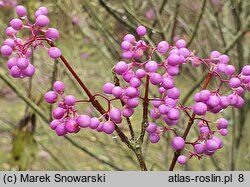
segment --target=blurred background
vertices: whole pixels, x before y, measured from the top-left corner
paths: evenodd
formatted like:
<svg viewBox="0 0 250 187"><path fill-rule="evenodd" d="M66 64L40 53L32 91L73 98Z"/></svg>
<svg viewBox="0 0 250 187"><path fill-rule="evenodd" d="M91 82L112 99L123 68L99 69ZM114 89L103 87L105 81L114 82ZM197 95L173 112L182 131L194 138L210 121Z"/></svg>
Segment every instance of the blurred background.
<svg viewBox="0 0 250 187"><path fill-rule="evenodd" d="M60 37L56 44L83 80L93 92L100 92L103 84L108 81L113 81L111 70L115 63L121 59L120 43L125 33L135 33L135 28L139 25L144 25L148 28L147 42L155 45L162 40L166 40L172 44L179 38L185 38L188 42L188 48L202 58L208 57L211 51L217 50L230 56L230 63L236 66L239 72L244 64L250 64L250 0L244 0L107 0L57 0L53 1L43 0L27 0L23 1L5 0L0 0L0 38L1 44L6 37L4 33L9 21L16 16L14 7L19 3L28 9L30 19L34 21L34 12L41 6L45 6L49 9L50 27L56 27L60 32ZM43 94L50 89L55 80L60 80L66 83L66 94L74 95L78 98L85 98L84 94L60 61L51 60L44 49L39 48L30 59L36 67L36 75L31 79L14 79L10 77L5 64L8 60L0 56L0 170L140 170L134 153L123 144L116 135L109 136L86 129L82 130L77 134L68 136L68 138L58 137L49 127L48 121L52 108L43 101ZM185 167L177 165L176 170L250 170L250 94L245 93L245 105L241 110L228 109L215 116L210 116L211 121L223 116L230 120L229 135L223 138L224 147L212 157L205 157L201 160L191 159ZM157 145L148 144L147 136L144 146L142 147L149 170L167 170L173 155L170 145L172 134L166 134ZM181 99L186 106L192 106L194 92L199 91L206 68L202 67L194 69L191 65L187 65L182 68L180 75L176 79L176 84L182 90ZM95 116L96 112L89 104L81 104L76 108L79 112ZM140 131L141 115L139 108L131 120L136 132ZM178 131L182 132L188 119L183 115L178 126ZM197 136L197 128L195 124L187 139L191 140ZM122 130L129 136L127 127L123 125ZM36 107L36 113L30 106Z"/></svg>

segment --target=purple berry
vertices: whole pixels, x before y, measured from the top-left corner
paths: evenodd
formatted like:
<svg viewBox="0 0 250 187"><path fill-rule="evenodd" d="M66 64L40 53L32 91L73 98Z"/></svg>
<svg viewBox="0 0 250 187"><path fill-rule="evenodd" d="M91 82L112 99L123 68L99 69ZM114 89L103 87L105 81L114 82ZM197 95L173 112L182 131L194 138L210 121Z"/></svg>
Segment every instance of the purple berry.
<svg viewBox="0 0 250 187"><path fill-rule="evenodd" d="M67 132L72 133L76 132L77 130L78 132L78 128L79 128L75 120L71 119L69 120L67 120L65 124L65 128Z"/></svg>
<svg viewBox="0 0 250 187"><path fill-rule="evenodd" d="M18 58L17 61L17 65L19 69L23 70L27 68L29 64L29 61L25 58Z"/></svg>
<svg viewBox="0 0 250 187"><path fill-rule="evenodd" d="M171 53L167 59L168 64L171 66L175 66L179 64L180 60L180 56L176 54L173 53L172 55Z"/></svg>
<svg viewBox="0 0 250 187"><path fill-rule="evenodd" d="M22 72L25 76L32 77L34 75L35 71L35 69L33 65L31 64L30 63L26 69L22 70Z"/></svg>
<svg viewBox="0 0 250 187"><path fill-rule="evenodd" d="M210 96L207 102L207 105L208 103L211 107L215 107L219 105L220 103L220 98L217 96L213 95L211 96Z"/></svg>
<svg viewBox="0 0 250 187"><path fill-rule="evenodd" d="M155 143L159 142L160 138L160 137L157 133L153 133L149 135L149 140L151 143Z"/></svg>
<svg viewBox="0 0 250 187"><path fill-rule="evenodd" d="M77 124L82 128L84 128L89 127L89 126L91 122L91 118L87 115L80 115L76 120Z"/></svg>
<svg viewBox="0 0 250 187"><path fill-rule="evenodd" d="M222 55L219 57L219 61L224 64L228 64L229 61L229 57L226 55Z"/></svg>
<svg viewBox="0 0 250 187"><path fill-rule="evenodd" d="M171 142L171 145L174 150L177 151L183 149L185 146L185 142L183 138L182 137L178 137L178 135L176 138L175 136Z"/></svg>
<svg viewBox="0 0 250 187"><path fill-rule="evenodd" d="M64 93L65 86L63 82L59 81L56 81L53 85L53 89L58 93L60 94Z"/></svg>
<svg viewBox="0 0 250 187"><path fill-rule="evenodd" d="M170 89L167 91L167 96L170 98L174 99L178 99L180 95L180 92L178 88L174 87Z"/></svg>
<svg viewBox="0 0 250 187"><path fill-rule="evenodd" d="M124 108L122 111L122 115L125 117L131 117L133 115L134 111L134 109L130 108Z"/></svg>
<svg viewBox="0 0 250 187"><path fill-rule="evenodd" d="M5 56L6 57L11 55L13 51L11 47L7 45L3 45L1 48L1 52L2 56Z"/></svg>
<svg viewBox="0 0 250 187"><path fill-rule="evenodd" d="M38 10L42 12L43 15L47 15L48 13L48 9L47 8L42 6L43 7L39 7Z"/></svg>
<svg viewBox="0 0 250 187"><path fill-rule="evenodd" d="M162 42L159 42L157 46L157 50L160 54L164 54L167 53L168 49L169 49L169 45L168 42L164 41L160 41Z"/></svg>
<svg viewBox="0 0 250 187"><path fill-rule="evenodd" d="M161 75L157 73L152 73L150 76L150 82L154 85L159 85L161 83L162 79Z"/></svg>
<svg viewBox="0 0 250 187"><path fill-rule="evenodd" d="M49 23L49 18L47 16L43 15L39 15L36 19L35 24L40 27L46 27Z"/></svg>
<svg viewBox="0 0 250 187"><path fill-rule="evenodd" d="M145 27L143 26L138 26L136 30L137 34L140 36L144 36L145 35L147 31Z"/></svg>
<svg viewBox="0 0 250 187"><path fill-rule="evenodd" d="M53 41L58 39L59 35L59 33L57 29L53 28L48 28L45 34L47 38Z"/></svg>
<svg viewBox="0 0 250 187"><path fill-rule="evenodd" d="M45 101L48 103L52 104L56 102L57 101L57 97L58 97L56 92L52 91L48 91L50 92L47 92L44 96Z"/></svg>
<svg viewBox="0 0 250 187"><path fill-rule="evenodd" d="M65 104L69 106L74 106L76 102L76 100L74 96L70 95L68 96L66 96L65 99Z"/></svg>
<svg viewBox="0 0 250 187"><path fill-rule="evenodd" d="M135 74L136 74L136 77L140 79L146 76L146 72L142 69L138 69Z"/></svg>
<svg viewBox="0 0 250 187"><path fill-rule="evenodd" d="M162 87L168 90L168 89L172 89L174 86L174 80L172 78L168 77L164 78L162 80Z"/></svg>
<svg viewBox="0 0 250 187"><path fill-rule="evenodd" d="M55 119L56 120L51 121L50 126L51 129L55 130L56 128L60 123L59 121Z"/></svg>
<svg viewBox="0 0 250 187"><path fill-rule="evenodd" d="M233 77L235 78L231 78L229 82L230 87L233 88L238 88L241 84L241 82L239 78Z"/></svg>
<svg viewBox="0 0 250 187"><path fill-rule="evenodd" d="M181 156L178 156L177 161L179 164L184 165L186 163L187 159L187 157L183 155L179 155Z"/></svg>
<svg viewBox="0 0 250 187"><path fill-rule="evenodd" d="M227 65L225 70L225 74L229 76L232 76L235 72L236 71L234 66L230 65Z"/></svg>
<svg viewBox="0 0 250 187"><path fill-rule="evenodd" d="M127 42L133 43L135 41L135 37L131 34L126 34L123 39L125 41L129 41Z"/></svg>
<svg viewBox="0 0 250 187"><path fill-rule="evenodd" d="M122 119L121 113L120 109L114 107L110 109L109 114L111 120L116 123L121 123Z"/></svg>
<svg viewBox="0 0 250 187"><path fill-rule="evenodd" d="M137 96L137 89L133 87L127 87L125 90L125 95L129 97L129 98L133 98Z"/></svg>
<svg viewBox="0 0 250 187"><path fill-rule="evenodd" d="M149 123L146 129L147 132L150 133L155 133L157 129L157 125L156 124L151 122L152 123Z"/></svg>
<svg viewBox="0 0 250 187"><path fill-rule="evenodd" d="M22 29L23 25L23 23L20 19L16 18L14 20L13 18L10 22L10 26L14 29L18 31L18 30Z"/></svg>
<svg viewBox="0 0 250 187"><path fill-rule="evenodd" d="M137 77L132 77L129 82L130 82L130 85L135 88L136 88L140 87L141 83L140 79L136 78Z"/></svg>
<svg viewBox="0 0 250 187"><path fill-rule="evenodd" d="M210 57L213 58L219 58L221 55L221 53L217 51L213 51L210 53Z"/></svg>
<svg viewBox="0 0 250 187"><path fill-rule="evenodd" d="M145 67L147 72L153 73L157 71L158 67L158 63L154 61L150 61L146 63Z"/></svg>
<svg viewBox="0 0 250 187"><path fill-rule="evenodd" d="M167 114L167 117L171 120L178 120L180 117L180 113L178 109L173 108L169 110Z"/></svg>
<svg viewBox="0 0 250 187"><path fill-rule="evenodd" d="M118 75L121 75L125 73L126 71L127 73L128 67L129 66L125 63L127 62L122 61L118 62L115 66L115 70Z"/></svg>
<svg viewBox="0 0 250 187"><path fill-rule="evenodd" d="M7 61L7 65L8 69L10 69L14 66L16 65L17 59L15 58L11 58Z"/></svg>
<svg viewBox="0 0 250 187"><path fill-rule="evenodd" d="M8 38L2 43L5 45L7 45L11 47L12 49L15 45L15 43L13 39L9 38Z"/></svg>
<svg viewBox="0 0 250 187"><path fill-rule="evenodd" d="M116 86L114 84L107 82L109 83L105 83L102 88L103 92L106 94L112 94L112 89Z"/></svg>
<svg viewBox="0 0 250 187"><path fill-rule="evenodd" d="M117 98L121 98L123 91L123 89L121 87L117 86L115 86L112 90L112 95Z"/></svg>
<svg viewBox="0 0 250 187"><path fill-rule="evenodd" d="M198 115L205 115L207 111L207 105L201 102L197 102L194 106L193 109L194 113Z"/></svg>
<svg viewBox="0 0 250 187"><path fill-rule="evenodd" d="M65 126L66 125L60 124L56 127L56 129L55 130L58 136L63 136L67 134L67 132Z"/></svg>
<svg viewBox="0 0 250 187"><path fill-rule="evenodd" d="M113 133L115 129L115 124L111 121L107 121L109 122L104 122L102 126L103 133L104 132L107 134L112 134Z"/></svg>
<svg viewBox="0 0 250 187"><path fill-rule="evenodd" d="M62 54L60 49L56 47L52 47L48 50L48 54L51 58L55 59L59 58Z"/></svg>
<svg viewBox="0 0 250 187"><path fill-rule="evenodd" d="M250 75L250 65L247 65L243 67L242 70L242 74L245 75Z"/></svg>
<svg viewBox="0 0 250 187"><path fill-rule="evenodd" d="M130 42L128 41L123 41L121 44L121 48L124 50L129 50L131 47L132 46Z"/></svg>
<svg viewBox="0 0 250 187"><path fill-rule="evenodd" d="M58 107L54 109L53 108L52 114L55 119L62 119L64 115L64 113L65 113L63 108Z"/></svg>
<svg viewBox="0 0 250 187"><path fill-rule="evenodd" d="M186 46L186 41L182 39L179 39L176 43L176 47L179 48L185 48Z"/></svg>
<svg viewBox="0 0 250 187"><path fill-rule="evenodd" d="M20 70L16 65L12 67L10 71L11 76L15 78L19 78L21 75Z"/></svg>
<svg viewBox="0 0 250 187"><path fill-rule="evenodd" d="M206 149L209 151L214 151L218 149L219 147L218 143L216 141L212 140L207 140L206 145Z"/></svg>
<svg viewBox="0 0 250 187"><path fill-rule="evenodd" d="M19 17L23 17L26 16L27 12L25 7L20 5L19 4L16 8L16 12Z"/></svg>
<svg viewBox="0 0 250 187"><path fill-rule="evenodd" d="M199 144L195 144L194 147L194 151L198 154L203 154L206 150L205 144L201 143L197 143Z"/></svg>
<svg viewBox="0 0 250 187"><path fill-rule="evenodd" d="M98 118L94 117L92 118L91 118L89 126L91 129L95 129L99 126L100 122L100 120Z"/></svg>
<svg viewBox="0 0 250 187"><path fill-rule="evenodd" d="M225 118L221 118L216 121L216 125L218 129L226 129L227 128L229 123L228 122Z"/></svg>

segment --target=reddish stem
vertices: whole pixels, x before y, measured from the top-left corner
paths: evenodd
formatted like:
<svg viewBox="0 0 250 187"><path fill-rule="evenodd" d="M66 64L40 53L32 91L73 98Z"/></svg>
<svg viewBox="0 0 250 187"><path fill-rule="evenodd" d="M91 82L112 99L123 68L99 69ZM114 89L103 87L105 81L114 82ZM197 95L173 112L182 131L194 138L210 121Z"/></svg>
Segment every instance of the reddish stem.
<svg viewBox="0 0 250 187"><path fill-rule="evenodd" d="M188 134L194 122L195 117L195 113L193 112L190 119L189 120L186 128L182 136L183 139L186 140ZM175 167L177 159L181 152L182 151L179 151L175 152L170 166L169 169L169 171L173 171ZM205 90L208 86L211 79L213 75L213 72L208 72L207 76L204 83L202 87L202 90Z"/></svg>

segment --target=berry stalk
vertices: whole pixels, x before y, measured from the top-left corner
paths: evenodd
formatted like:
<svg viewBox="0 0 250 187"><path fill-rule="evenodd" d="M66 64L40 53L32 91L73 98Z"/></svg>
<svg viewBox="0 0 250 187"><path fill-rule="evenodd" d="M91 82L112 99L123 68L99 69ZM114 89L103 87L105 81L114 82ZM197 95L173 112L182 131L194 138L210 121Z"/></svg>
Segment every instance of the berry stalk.
<svg viewBox="0 0 250 187"><path fill-rule="evenodd" d="M191 128L194 122L196 114L193 112L190 119L189 120L186 128L182 136L182 137L185 141ZM173 171L175 167L177 160L180 155L181 151L176 151L174 154L173 158L171 162L171 164L169 168L169 171ZM202 90L205 90L208 86L211 79L213 75L213 73L212 72L208 72L207 76L206 77L205 81L202 87Z"/></svg>

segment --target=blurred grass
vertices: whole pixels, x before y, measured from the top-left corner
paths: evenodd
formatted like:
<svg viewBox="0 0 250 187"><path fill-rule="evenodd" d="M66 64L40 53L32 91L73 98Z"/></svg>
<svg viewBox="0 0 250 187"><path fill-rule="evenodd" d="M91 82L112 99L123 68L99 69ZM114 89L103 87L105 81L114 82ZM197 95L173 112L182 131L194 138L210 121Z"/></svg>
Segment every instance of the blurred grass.
<svg viewBox="0 0 250 187"><path fill-rule="evenodd" d="M28 8L31 15L36 8L42 5L49 8L50 27L57 27L60 32L60 38L56 43L62 50L64 55L90 89L94 92L100 92L103 84L108 81L113 82L111 70L114 64L121 58L119 54L119 43L125 33L133 33L138 24L145 24L149 29L147 38L148 42L155 44L164 38L170 41L175 37L185 38L189 41L193 38L189 48L194 51L200 56L206 58L213 49L228 53L232 64L239 66L250 63L250 52L249 12L250 2L246 0L239 1L207 0L203 12L201 8L204 1L170 0L143 1L139 0L117 1L111 0L107 1L103 0L83 1L78 0L36 1L19 1ZM138 170L138 165L135 156L115 135L109 136L86 129L75 135L71 135L70 138L99 158L97 160L84 151L74 146L64 138L58 137L50 130L47 123L37 115L36 123L37 125L33 136L38 145L34 161L29 163L28 170L114 170L102 161L106 161L124 170ZM224 147L211 158L205 157L200 161L192 158L185 167L177 166L177 170L250 170L250 151L249 140L250 134L249 95L245 94L246 103L243 116L237 110L234 117L231 110L224 111L215 117L211 115L210 119L215 120L220 116L225 116L230 120L229 135L223 139ZM30 108L26 110L25 103L19 99L1 79L0 84L0 170L10 170L21 169L11 162L14 139L18 125L24 116L33 112ZM43 94L50 88L53 72L54 62L48 58L45 50L39 48L35 53L33 61L36 67L37 72L32 81L32 90L29 90L29 79L19 80L11 79L24 95L32 94L30 99L38 105L49 118L49 106L42 101ZM169 146L172 135L167 134L156 146L146 142L143 148L149 170L167 170L172 156L172 151ZM182 67L181 74L176 79L176 85L182 89L181 99L187 98L187 105L192 105L193 87L203 75L205 69L201 68L194 69L189 64ZM81 91L59 60L56 79L64 81L67 85L65 93L75 95L79 98L86 97ZM14 15L14 8L0 7L0 40L5 40L4 31L9 21ZM140 106L131 120L135 131L138 135L140 129L142 108ZM78 111L92 115L96 113L89 104L82 104L77 107ZM0 67L7 77L9 76L5 67L5 59L0 57ZM184 114L179 124L179 131L182 132L186 124L186 119ZM146 18L145 13L153 8L156 17L152 19ZM194 124L192 132L187 138L191 140L195 137L197 129ZM242 133L241 142L238 148L234 144L241 131ZM120 126L128 136L130 135L125 123ZM237 45L241 45L240 54ZM105 105L105 101L99 101Z"/></svg>

